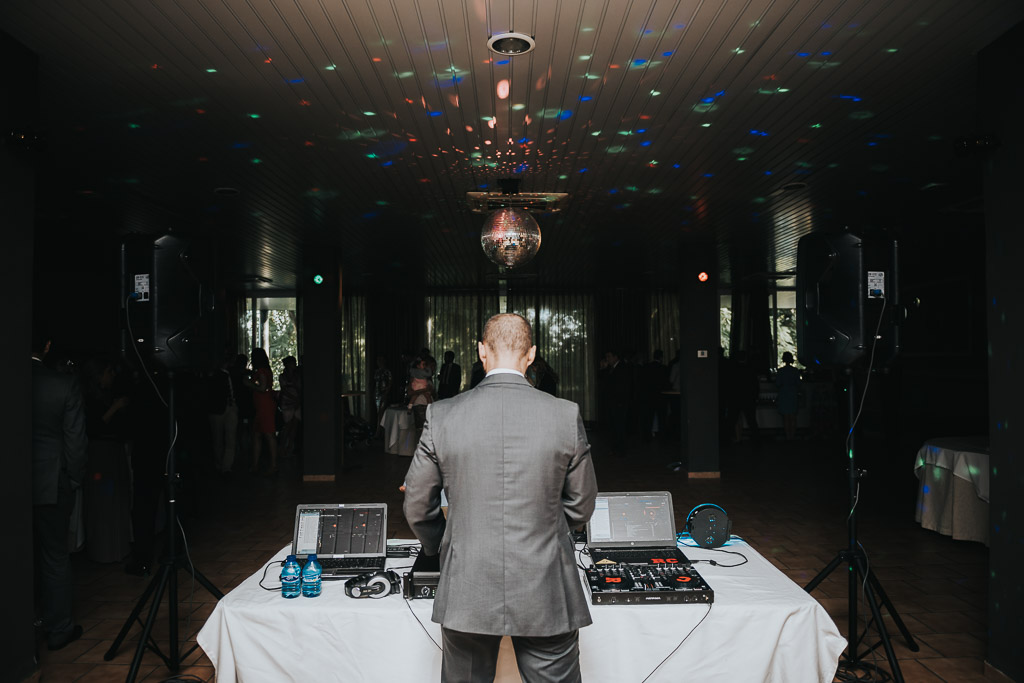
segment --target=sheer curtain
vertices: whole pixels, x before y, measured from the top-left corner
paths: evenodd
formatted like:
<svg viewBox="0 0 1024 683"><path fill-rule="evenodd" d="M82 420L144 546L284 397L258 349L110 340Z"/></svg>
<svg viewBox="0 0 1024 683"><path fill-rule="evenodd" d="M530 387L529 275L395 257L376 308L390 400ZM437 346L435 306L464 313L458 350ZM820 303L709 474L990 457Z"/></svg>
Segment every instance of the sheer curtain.
<svg viewBox="0 0 1024 683"><path fill-rule="evenodd" d="M531 323L538 352L558 376L557 396L577 403L585 420L596 419L596 365L594 353L594 304L592 295L575 293L546 293L524 292L510 295L511 311L523 316Z"/></svg>
<svg viewBox="0 0 1024 683"><path fill-rule="evenodd" d="M351 404L354 414L362 416L367 414L367 396L373 392L367 380L366 333L366 296L343 296L342 301L341 350L342 392L364 392L362 396L354 397Z"/></svg>
<svg viewBox="0 0 1024 683"><path fill-rule="evenodd" d="M680 346L680 318L679 297L676 292L651 292L649 298L649 338L648 359L653 358L654 350L661 349L664 353L664 360L666 364L674 357Z"/></svg>
<svg viewBox="0 0 1024 683"><path fill-rule="evenodd" d="M496 311L496 296L477 293L454 293L452 294L434 294L426 296L426 337L429 341L430 347L440 369L444 353L449 350L455 352L455 362L462 367L462 391L468 388L472 365L477 360L476 343L482 332L483 322Z"/></svg>

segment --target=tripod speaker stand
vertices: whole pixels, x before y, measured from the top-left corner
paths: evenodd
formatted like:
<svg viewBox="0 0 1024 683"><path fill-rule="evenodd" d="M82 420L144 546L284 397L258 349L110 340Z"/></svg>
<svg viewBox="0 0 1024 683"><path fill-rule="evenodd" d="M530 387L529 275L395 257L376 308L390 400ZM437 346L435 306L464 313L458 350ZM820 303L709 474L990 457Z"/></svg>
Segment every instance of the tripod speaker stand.
<svg viewBox="0 0 1024 683"><path fill-rule="evenodd" d="M865 551L857 539L857 522L856 511L860 479L864 473L856 468L853 430L855 423L854 402L855 384L852 370L847 368L848 385L847 389L850 432L848 436L849 494L850 513L847 522L848 544L846 549L838 551L836 557L804 587L809 594L834 570L844 564L848 566L848 644L844 657L848 668L874 668L874 665L862 663L863 658L882 645L885 651L894 680L900 683L904 680L884 622L882 618L880 607L885 607L911 650L915 652L921 648L913 639L868 562ZM860 634L857 615L858 589L862 585L872 616L864 630ZM880 639L861 653L860 648L870 629L872 621L876 626Z"/></svg>
<svg viewBox="0 0 1024 683"><path fill-rule="evenodd" d="M148 601L152 598L145 623L141 622L143 630L125 682L134 683L144 653L147 647L163 660L170 671L175 673L180 669L181 661L197 648L198 643L184 653L180 652L178 638L178 597L177 570L184 569L218 600L224 596L204 575L195 568L190 559L179 552L176 504L178 480L175 464L175 451L174 446L176 429L173 372L168 372L169 449L168 453L166 479L168 529L165 544L165 553L159 570L137 602L117 637L104 655L104 660L109 661L115 657L122 642L139 618ZM165 591L168 597L169 638L168 651L165 655L151 635Z"/></svg>

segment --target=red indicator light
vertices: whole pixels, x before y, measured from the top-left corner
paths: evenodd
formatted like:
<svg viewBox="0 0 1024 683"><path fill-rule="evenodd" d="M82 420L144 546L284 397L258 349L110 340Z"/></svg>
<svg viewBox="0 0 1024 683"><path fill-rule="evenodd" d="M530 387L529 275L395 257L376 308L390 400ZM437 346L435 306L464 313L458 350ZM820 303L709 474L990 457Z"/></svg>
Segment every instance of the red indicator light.
<svg viewBox="0 0 1024 683"><path fill-rule="evenodd" d="M709 276L708 276L707 272L703 271L699 273L697 277L700 282L705 282L707 281Z"/></svg>

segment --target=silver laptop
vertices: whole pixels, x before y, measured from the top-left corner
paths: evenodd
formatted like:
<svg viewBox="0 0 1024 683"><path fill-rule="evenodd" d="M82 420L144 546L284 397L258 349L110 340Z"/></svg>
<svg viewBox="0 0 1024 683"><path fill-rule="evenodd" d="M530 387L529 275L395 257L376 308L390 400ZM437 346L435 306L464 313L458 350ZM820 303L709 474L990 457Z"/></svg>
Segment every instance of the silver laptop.
<svg viewBox="0 0 1024 683"><path fill-rule="evenodd" d="M322 566L324 578L356 575L384 569L387 550L387 505L383 503L359 503L355 504L301 504L296 507L292 551L303 566L308 555L314 553Z"/></svg>
<svg viewBox="0 0 1024 683"><path fill-rule="evenodd" d="M661 564L684 564L690 562L677 546L671 493L664 491L642 492L622 492L598 493L595 502L595 510L587 524L587 543L592 560L596 566L619 564L656 565Z"/></svg>

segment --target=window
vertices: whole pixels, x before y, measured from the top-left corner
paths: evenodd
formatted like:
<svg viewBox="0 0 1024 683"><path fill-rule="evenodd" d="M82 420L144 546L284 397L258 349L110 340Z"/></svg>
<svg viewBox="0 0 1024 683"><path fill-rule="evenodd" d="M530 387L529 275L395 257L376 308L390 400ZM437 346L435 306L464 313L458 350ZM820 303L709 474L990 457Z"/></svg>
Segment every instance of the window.
<svg viewBox="0 0 1024 683"><path fill-rule="evenodd" d="M250 358L254 348L264 348L270 360L276 389L279 376L283 369L283 359L289 355L299 357L299 340L296 299L292 297L254 298L245 298L239 322L239 352Z"/></svg>

